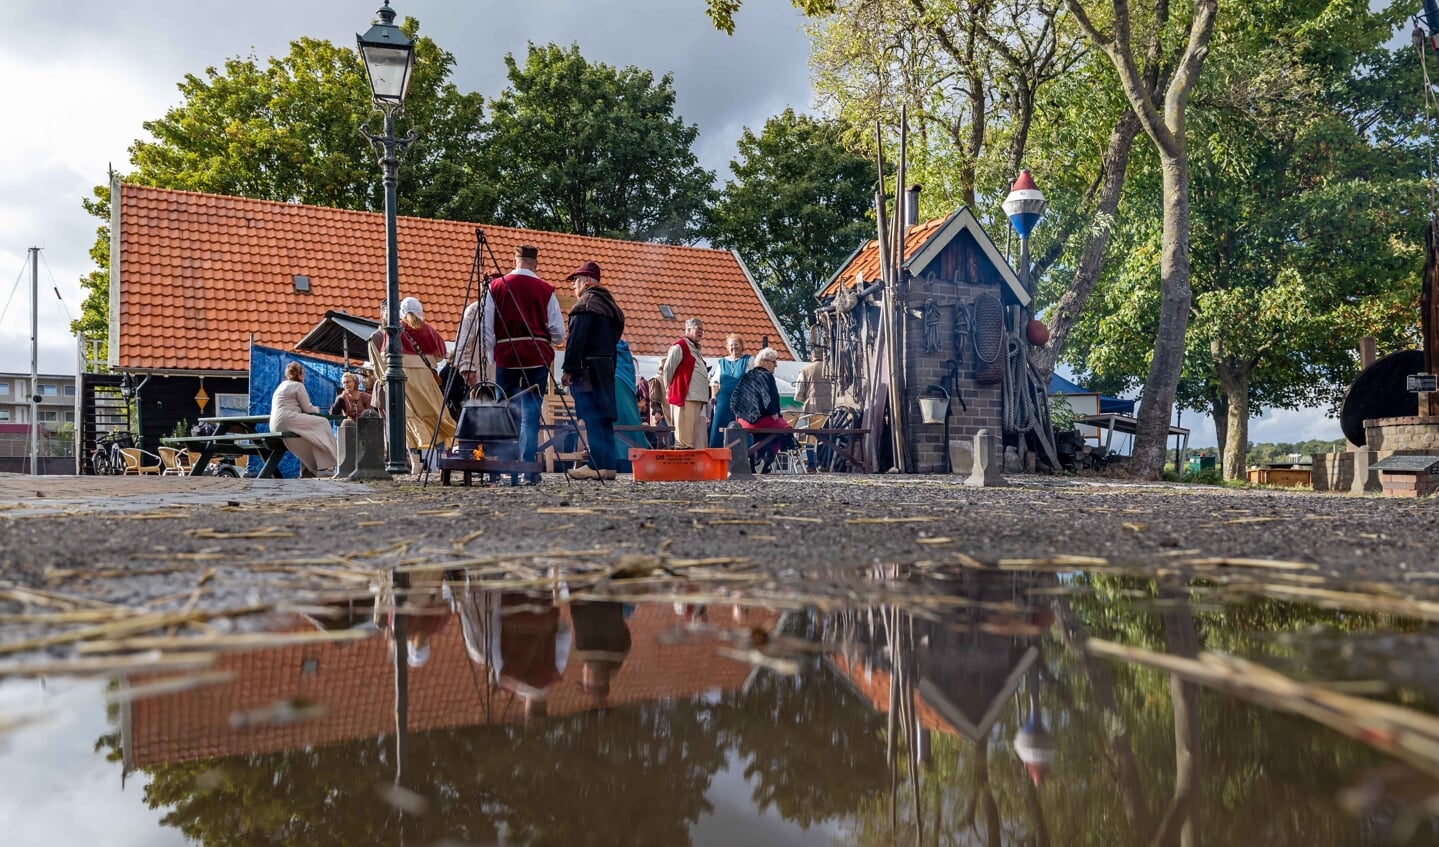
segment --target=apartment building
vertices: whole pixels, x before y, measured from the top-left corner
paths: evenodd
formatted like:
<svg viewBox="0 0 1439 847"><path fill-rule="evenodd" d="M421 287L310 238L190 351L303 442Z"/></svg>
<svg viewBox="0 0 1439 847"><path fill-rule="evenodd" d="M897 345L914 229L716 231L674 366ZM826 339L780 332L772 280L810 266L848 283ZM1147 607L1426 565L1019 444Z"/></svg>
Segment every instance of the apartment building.
<svg viewBox="0 0 1439 847"><path fill-rule="evenodd" d="M67 424L72 426L76 423L77 381L75 375L40 374L32 391L30 373L0 373L0 423L30 424L30 401L32 393L38 395L37 418L40 424L53 431Z"/></svg>

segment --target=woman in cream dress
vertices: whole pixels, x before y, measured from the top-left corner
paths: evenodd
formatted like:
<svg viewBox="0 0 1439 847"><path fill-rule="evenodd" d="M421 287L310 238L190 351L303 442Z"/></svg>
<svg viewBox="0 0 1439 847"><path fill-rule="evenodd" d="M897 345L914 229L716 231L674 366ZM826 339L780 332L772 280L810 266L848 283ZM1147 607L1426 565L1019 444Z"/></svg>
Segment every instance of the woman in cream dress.
<svg viewBox="0 0 1439 847"><path fill-rule="evenodd" d="M333 476L337 463L337 448L330 422L311 401L304 385L304 368L299 362L291 362L285 369L285 378L272 395L269 427L271 432L293 432L297 437L284 439L286 448L295 455L306 469L317 476Z"/></svg>

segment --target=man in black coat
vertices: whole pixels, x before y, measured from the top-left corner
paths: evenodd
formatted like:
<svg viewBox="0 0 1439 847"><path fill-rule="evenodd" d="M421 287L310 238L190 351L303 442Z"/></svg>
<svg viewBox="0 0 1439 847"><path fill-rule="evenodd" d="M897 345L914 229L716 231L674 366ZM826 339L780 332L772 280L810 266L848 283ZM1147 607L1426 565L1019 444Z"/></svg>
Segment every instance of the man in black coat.
<svg viewBox="0 0 1439 847"><path fill-rule="evenodd" d="M573 479L615 479L616 467L614 424L617 417L615 386L616 346L623 333L624 316L609 290L600 284L600 267L591 260L567 277L573 285L577 301L570 311L562 380L574 398L576 412L585 425L590 466L572 469L568 474Z"/></svg>

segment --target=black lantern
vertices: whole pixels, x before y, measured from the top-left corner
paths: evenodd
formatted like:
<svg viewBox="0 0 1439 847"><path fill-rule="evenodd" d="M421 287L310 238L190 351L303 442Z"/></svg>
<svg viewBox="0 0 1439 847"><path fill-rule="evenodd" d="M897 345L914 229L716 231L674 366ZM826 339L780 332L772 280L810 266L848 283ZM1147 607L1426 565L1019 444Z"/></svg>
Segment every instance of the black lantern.
<svg viewBox="0 0 1439 847"><path fill-rule="evenodd" d="M135 395L135 390L130 374L126 373L122 375L119 387L123 400L128 404L132 401Z"/></svg>
<svg viewBox="0 0 1439 847"><path fill-rule="evenodd" d="M389 5L389 0L385 0L383 6L376 12L379 19L364 35L357 34L357 43L368 77L374 104L385 109L403 106L414 63L414 44L394 22L396 13Z"/></svg>

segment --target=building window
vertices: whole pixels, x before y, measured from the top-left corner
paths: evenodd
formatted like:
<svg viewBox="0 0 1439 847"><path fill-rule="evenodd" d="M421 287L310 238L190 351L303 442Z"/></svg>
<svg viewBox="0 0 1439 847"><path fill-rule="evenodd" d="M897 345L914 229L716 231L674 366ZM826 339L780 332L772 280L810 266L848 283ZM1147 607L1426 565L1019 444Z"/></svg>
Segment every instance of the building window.
<svg viewBox="0 0 1439 847"><path fill-rule="evenodd" d="M73 424L76 422L76 415L74 411L65 411L64 414L64 420L66 423Z"/></svg>
<svg viewBox="0 0 1439 847"><path fill-rule="evenodd" d="M37 419L39 423L58 423L59 419L59 412L52 410L40 410L37 414Z"/></svg>
<svg viewBox="0 0 1439 847"><path fill-rule="evenodd" d="M53 397L58 396L58 387L54 384L38 384L37 395L44 397Z"/></svg>
<svg viewBox="0 0 1439 847"><path fill-rule="evenodd" d="M76 396L76 388L74 384L66 384L64 387L64 396L72 398Z"/></svg>
<svg viewBox="0 0 1439 847"><path fill-rule="evenodd" d="M7 422L11 421L11 414L10 410L6 409L0 409L0 422Z"/></svg>
<svg viewBox="0 0 1439 847"><path fill-rule="evenodd" d="M675 314L671 306L667 304L659 304L658 308L662 316L666 320L675 320Z"/></svg>
<svg viewBox="0 0 1439 847"><path fill-rule="evenodd" d="M249 398L247 394L217 394L214 398L216 416L244 416L249 414Z"/></svg>
<svg viewBox="0 0 1439 847"><path fill-rule="evenodd" d="M0 397L8 397L11 393L11 384L7 381L0 382Z"/></svg>

